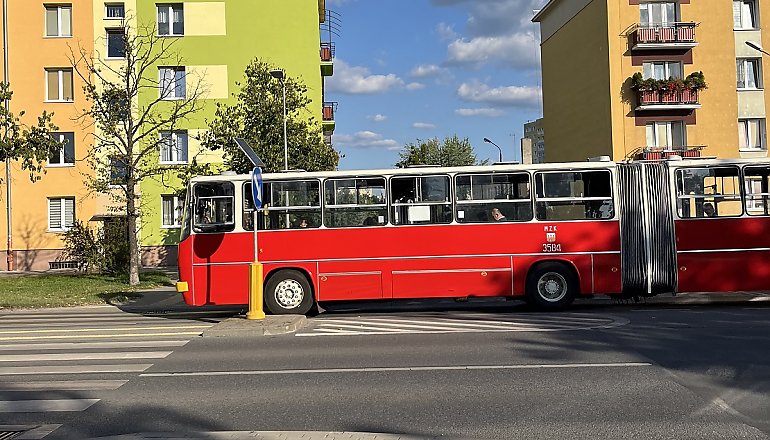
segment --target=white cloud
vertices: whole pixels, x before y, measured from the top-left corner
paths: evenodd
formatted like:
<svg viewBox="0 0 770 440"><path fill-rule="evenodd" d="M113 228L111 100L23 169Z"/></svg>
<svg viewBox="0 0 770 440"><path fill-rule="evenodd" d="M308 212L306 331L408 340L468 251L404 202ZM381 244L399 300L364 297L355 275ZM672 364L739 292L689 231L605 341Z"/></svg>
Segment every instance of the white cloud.
<svg viewBox="0 0 770 440"><path fill-rule="evenodd" d="M448 41L453 40L458 38L458 34L451 25L441 22L436 27L436 32L441 40Z"/></svg>
<svg viewBox="0 0 770 440"><path fill-rule="evenodd" d="M411 83L410 83L405 86L407 90L412 91L424 89L426 87L424 84L417 82L413 82Z"/></svg>
<svg viewBox="0 0 770 440"><path fill-rule="evenodd" d="M505 36L483 37L478 37L470 39L458 39L449 44L447 51L447 63L451 65L480 65L489 63L506 65L522 69L533 69L539 67L539 50L534 33L528 32L526 33L517 33Z"/></svg>
<svg viewBox="0 0 770 440"><path fill-rule="evenodd" d="M455 110L455 114L459 116L466 117L476 116L489 117L495 117L500 116L504 113L502 110L493 108L460 108Z"/></svg>
<svg viewBox="0 0 770 440"><path fill-rule="evenodd" d="M335 60L335 74L328 79L327 85L328 91L346 94L376 94L385 92L391 89L404 86L404 81L395 74L371 74L368 68L361 66L351 66L337 57Z"/></svg>
<svg viewBox="0 0 770 440"><path fill-rule="evenodd" d="M410 73L410 76L416 78L428 78L441 76L447 73L447 70L437 65L431 64L423 64L425 65L420 65L413 68Z"/></svg>
<svg viewBox="0 0 770 440"><path fill-rule="evenodd" d="M539 108L541 100L541 90L539 87L523 86L506 86L493 88L485 84L478 82L462 83L457 91L458 96L462 101L485 103L494 106L504 106L530 108Z"/></svg>
<svg viewBox="0 0 770 440"><path fill-rule="evenodd" d="M436 128L436 125L434 124L422 122L416 122L412 124L413 128L430 130Z"/></svg>
<svg viewBox="0 0 770 440"><path fill-rule="evenodd" d="M367 119L371 120L375 122L383 122L387 120L387 116L380 114L377 114L373 115L367 116Z"/></svg>
<svg viewBox="0 0 770 440"><path fill-rule="evenodd" d="M392 139L384 139L382 135L371 131L359 131L352 135L344 134L335 134L334 139L335 146L360 149L376 149L397 150L401 148L401 145L396 141Z"/></svg>

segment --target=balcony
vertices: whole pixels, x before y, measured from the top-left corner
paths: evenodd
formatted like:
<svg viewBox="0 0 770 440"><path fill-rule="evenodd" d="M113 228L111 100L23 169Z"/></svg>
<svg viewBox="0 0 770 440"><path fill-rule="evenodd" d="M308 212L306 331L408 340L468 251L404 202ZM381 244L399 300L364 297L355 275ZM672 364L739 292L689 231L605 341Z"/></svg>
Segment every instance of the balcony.
<svg viewBox="0 0 770 440"><path fill-rule="evenodd" d="M645 147L633 158L636 160L666 160L673 156L678 156L684 158L697 158L701 157L701 150L706 146L678 146L674 147Z"/></svg>
<svg viewBox="0 0 770 440"><path fill-rule="evenodd" d="M320 48L320 52L321 72L322 76L333 76L333 62L335 54L335 47L334 43L321 43Z"/></svg>
<svg viewBox="0 0 770 440"><path fill-rule="evenodd" d="M701 106L698 100L698 90L686 88L681 90L637 90L638 105L635 110L692 110L700 108Z"/></svg>
<svg viewBox="0 0 770 440"><path fill-rule="evenodd" d="M322 112L322 125L323 131L325 135L329 135L334 132L335 124L334 114L337 107L337 102L324 102Z"/></svg>
<svg viewBox="0 0 770 440"><path fill-rule="evenodd" d="M630 34L630 44L631 50L649 50L672 49L690 49L698 45L695 39L695 29L698 24L691 22L678 22L659 25L638 24Z"/></svg>

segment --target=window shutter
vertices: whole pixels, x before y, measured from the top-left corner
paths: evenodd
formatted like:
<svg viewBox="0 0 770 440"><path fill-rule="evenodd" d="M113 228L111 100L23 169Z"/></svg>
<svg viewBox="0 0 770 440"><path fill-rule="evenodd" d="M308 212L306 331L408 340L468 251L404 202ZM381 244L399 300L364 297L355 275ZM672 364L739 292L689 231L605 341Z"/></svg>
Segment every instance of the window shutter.
<svg viewBox="0 0 770 440"><path fill-rule="evenodd" d="M162 224L165 226L169 226L174 224L173 221L174 210L173 201L173 196L167 196L163 195L162 198Z"/></svg>
<svg viewBox="0 0 770 440"><path fill-rule="evenodd" d="M742 29L741 9L742 11L742 1L738 0L733 0L733 11L734 25L734 29Z"/></svg>
<svg viewBox="0 0 770 440"><path fill-rule="evenodd" d="M72 36L72 11L70 6L60 6L61 22L61 36Z"/></svg>
<svg viewBox="0 0 770 440"><path fill-rule="evenodd" d="M71 228L74 224L75 216L75 201L72 197L64 199L64 228L67 229Z"/></svg>
<svg viewBox="0 0 770 440"><path fill-rule="evenodd" d="M49 199L49 229L54 230L61 229L62 225L62 215L61 205L62 199L57 198Z"/></svg>

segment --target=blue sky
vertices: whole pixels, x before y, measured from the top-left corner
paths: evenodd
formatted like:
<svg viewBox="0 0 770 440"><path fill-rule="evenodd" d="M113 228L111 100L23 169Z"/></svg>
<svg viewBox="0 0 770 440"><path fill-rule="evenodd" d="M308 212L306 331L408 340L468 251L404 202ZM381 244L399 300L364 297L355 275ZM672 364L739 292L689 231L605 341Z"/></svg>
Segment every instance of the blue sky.
<svg viewBox="0 0 770 440"><path fill-rule="evenodd" d="M340 162L340 169L390 168L397 160L399 150L406 144L417 140L456 135L470 140L479 158L497 161L498 149L482 140L486 136L502 148L505 160L519 160L519 145L524 123L542 116L540 84L538 27L530 21L534 10L543 6L544 0L327 0L327 8L338 16L338 34L331 37L336 47L334 75L326 81L326 101L338 101L334 145L344 156ZM322 41L328 41L328 36L322 30Z"/></svg>

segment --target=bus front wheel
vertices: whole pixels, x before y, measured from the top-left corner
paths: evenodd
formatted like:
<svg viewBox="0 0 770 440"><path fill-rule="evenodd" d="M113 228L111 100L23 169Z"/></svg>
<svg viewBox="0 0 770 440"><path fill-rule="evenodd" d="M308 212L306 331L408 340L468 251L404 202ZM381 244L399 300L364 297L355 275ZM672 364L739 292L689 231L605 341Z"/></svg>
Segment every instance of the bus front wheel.
<svg viewBox="0 0 770 440"><path fill-rule="evenodd" d="M276 315L285 314L297 314L304 315L309 312L313 304L313 294L309 283L306 277L300 272L296 270L282 270L269 278L265 286L265 303L269 312Z"/></svg>
<svg viewBox="0 0 770 440"><path fill-rule="evenodd" d="M563 308L571 304L577 295L578 291L578 284L577 279L573 271L564 264L555 262L547 262L538 265L531 271L527 279L526 292L527 302L539 308L546 309L558 309Z"/></svg>

